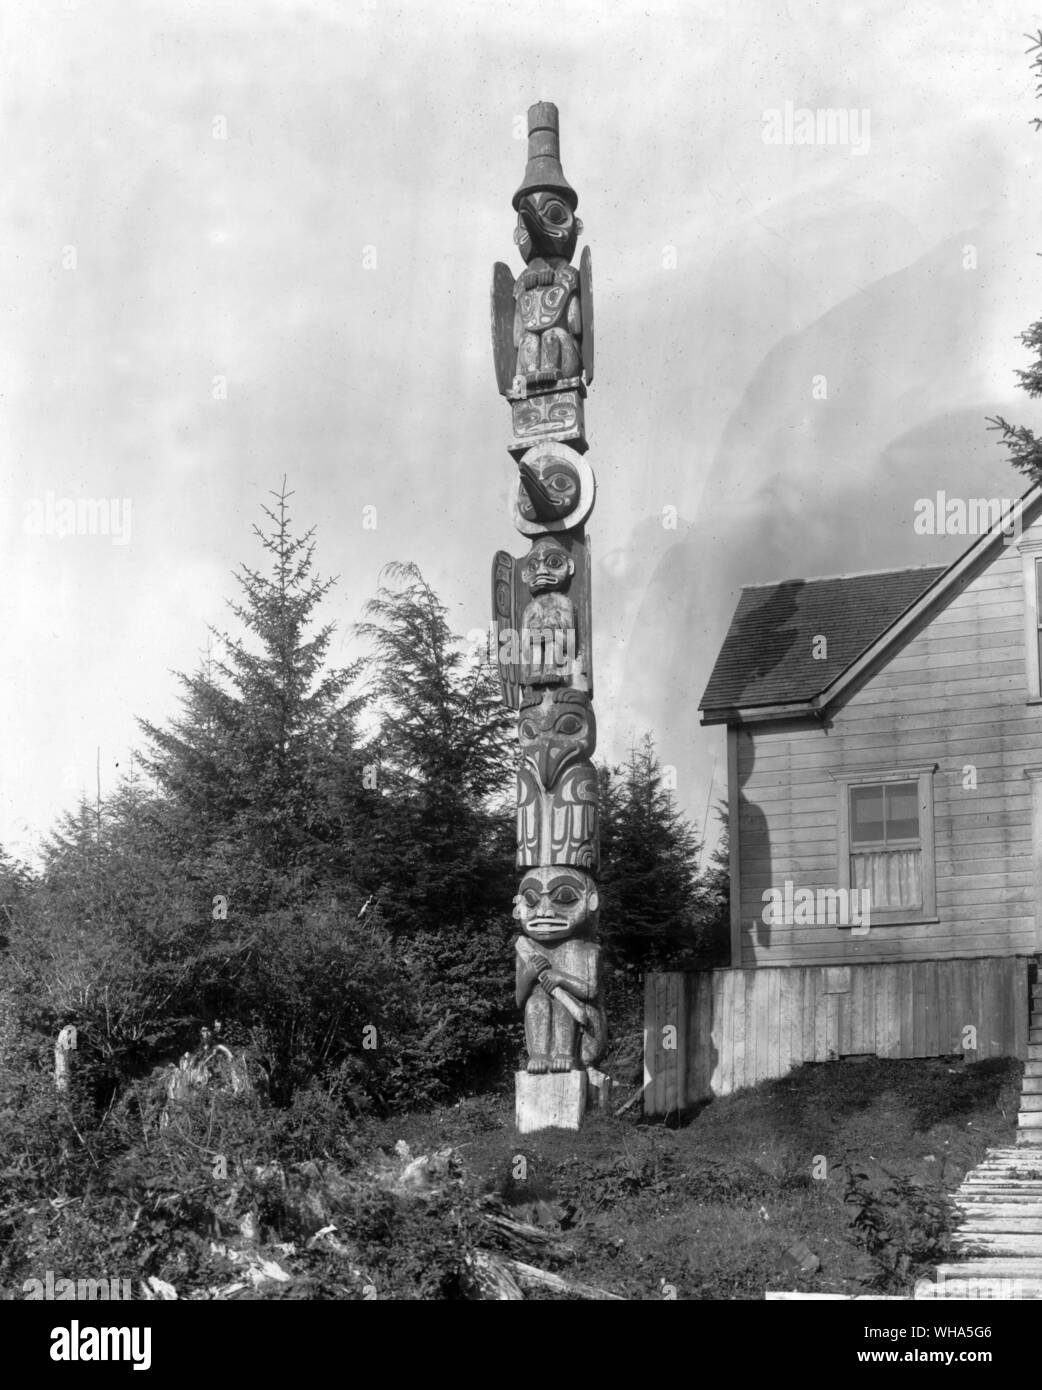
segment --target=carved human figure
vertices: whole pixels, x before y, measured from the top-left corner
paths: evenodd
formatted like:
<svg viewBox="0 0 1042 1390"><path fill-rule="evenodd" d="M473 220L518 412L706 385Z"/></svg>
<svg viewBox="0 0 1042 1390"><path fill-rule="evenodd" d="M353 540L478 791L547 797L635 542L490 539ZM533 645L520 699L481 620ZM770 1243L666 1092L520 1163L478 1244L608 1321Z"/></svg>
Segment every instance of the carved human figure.
<svg viewBox="0 0 1042 1390"><path fill-rule="evenodd" d="M549 536L535 541L522 566L521 578L532 597L522 613L521 630L521 682L523 686L548 686L566 683L575 669L577 653L577 631L574 605L565 592L576 567L567 549Z"/></svg>
<svg viewBox="0 0 1042 1390"><path fill-rule="evenodd" d="M516 375L525 379L527 387L552 385L563 379L578 379L582 370L581 347L582 323L579 270L569 265L582 224L574 212L574 203L553 187L527 193L520 198L514 239L527 266L515 283L514 295L516 304L514 339L517 351Z"/></svg>
<svg viewBox="0 0 1042 1390"><path fill-rule="evenodd" d="M603 1055L607 1040L600 964L601 948L595 940L599 902L595 883L586 872L565 866L531 868L522 879L513 912L522 933L515 944L517 1005L524 1008L529 1073L562 1072L595 1065Z"/></svg>
<svg viewBox="0 0 1042 1390"><path fill-rule="evenodd" d="M529 691L523 696L518 731L522 754L518 775L517 802L517 867L522 868L548 864L570 865L596 873L598 868L598 789L596 772L590 760L596 746L596 722L588 694L565 686Z"/></svg>
<svg viewBox="0 0 1042 1390"><path fill-rule="evenodd" d="M513 237L527 268L515 279L501 262L495 267L493 283L493 339L497 378L501 391L523 399L531 392L553 390L561 381L578 384L584 371L592 381L592 292L588 253L579 271L570 265L583 224L576 214L578 195L565 176L560 162L558 110L552 103L535 103L529 110L528 160L523 181L511 200L518 217ZM588 319L591 332L586 336L584 325Z"/></svg>

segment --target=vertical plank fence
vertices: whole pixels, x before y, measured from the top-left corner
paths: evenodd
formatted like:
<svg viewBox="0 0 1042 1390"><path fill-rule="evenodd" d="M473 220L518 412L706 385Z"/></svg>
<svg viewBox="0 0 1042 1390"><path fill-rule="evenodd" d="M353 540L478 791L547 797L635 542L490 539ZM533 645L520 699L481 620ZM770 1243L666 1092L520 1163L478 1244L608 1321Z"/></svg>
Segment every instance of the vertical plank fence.
<svg viewBox="0 0 1042 1390"><path fill-rule="evenodd" d="M1002 1056L1027 1057L1030 956L1013 956L896 963L649 973L645 978L645 1114L663 1116L784 1074L805 1062L821 1062L858 1054L905 1058L966 1054L974 1060Z"/></svg>

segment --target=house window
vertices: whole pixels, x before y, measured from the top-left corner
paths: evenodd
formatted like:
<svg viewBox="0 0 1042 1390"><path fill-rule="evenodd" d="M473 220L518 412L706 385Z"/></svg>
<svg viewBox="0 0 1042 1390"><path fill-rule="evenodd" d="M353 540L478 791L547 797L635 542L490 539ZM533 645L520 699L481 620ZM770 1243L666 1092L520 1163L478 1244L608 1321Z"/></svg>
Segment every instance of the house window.
<svg viewBox="0 0 1042 1390"><path fill-rule="evenodd" d="M932 782L934 767L838 775L839 887L869 891L870 922L881 923L929 919L935 916L935 903Z"/></svg>
<svg viewBox="0 0 1042 1390"><path fill-rule="evenodd" d="M917 781L852 786L849 790L850 860L850 887L870 889L872 908L922 908L922 855Z"/></svg>

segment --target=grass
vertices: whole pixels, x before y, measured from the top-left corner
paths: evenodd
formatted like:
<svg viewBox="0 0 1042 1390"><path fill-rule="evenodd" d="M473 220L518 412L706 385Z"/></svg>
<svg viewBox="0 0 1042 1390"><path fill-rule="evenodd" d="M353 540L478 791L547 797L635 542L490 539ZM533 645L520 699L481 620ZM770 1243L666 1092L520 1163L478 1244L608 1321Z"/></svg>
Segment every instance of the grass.
<svg viewBox="0 0 1042 1390"><path fill-rule="evenodd" d="M561 1224L576 1250L574 1277L629 1298L760 1299L767 1287L829 1292L905 1291L948 1250L945 1193L956 1187L991 1145L1013 1143L1022 1066L1011 1059L965 1064L960 1060L892 1061L871 1059L804 1066L787 1077L711 1103L689 1121L674 1127L592 1115L577 1135L553 1131L521 1138L513 1130L511 1096L477 1097L449 1109L383 1122L367 1130L369 1144L388 1147L403 1138L415 1154L452 1144L477 1180L506 1198L525 1219ZM821 1262L815 1273L797 1273L785 1253L798 1243Z"/></svg>
<svg viewBox="0 0 1042 1390"><path fill-rule="evenodd" d="M0 1300L19 1299L27 1279L113 1276L172 1285L180 1298L455 1300L468 1292L469 1250L489 1248L488 1193L506 1203L517 1219L552 1230L558 1255L527 1243L513 1253L571 1279L631 1299L760 1299L768 1287L827 1292L904 1292L950 1253L950 1192L991 1146L1013 1141L1022 1068L1016 1061L889 1061L873 1059L804 1066L786 1077L710 1103L681 1123L663 1124L594 1113L577 1133L552 1131L521 1137L514 1130L512 1088L436 1109L375 1120L350 1120L333 1098L317 1091L300 1094L289 1111L276 1111L256 1095L211 1091L177 1104L165 1129L129 1104L111 1111L85 1148L79 1131L64 1123L45 1077L36 1109L3 1115L9 1151L0 1165ZM419 1195L403 1176L410 1157L441 1152L439 1177ZM213 1172L213 1153L227 1156L226 1171Z"/></svg>

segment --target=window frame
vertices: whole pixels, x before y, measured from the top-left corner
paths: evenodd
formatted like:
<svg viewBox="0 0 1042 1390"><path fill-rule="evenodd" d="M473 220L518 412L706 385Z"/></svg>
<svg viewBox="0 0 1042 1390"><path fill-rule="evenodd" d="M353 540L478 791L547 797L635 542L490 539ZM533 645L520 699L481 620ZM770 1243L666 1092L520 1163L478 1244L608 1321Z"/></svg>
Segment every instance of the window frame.
<svg viewBox="0 0 1042 1390"><path fill-rule="evenodd" d="M923 901L921 907L880 908L870 905L870 926L938 921L936 905L936 860L933 777L940 764L935 763L927 766L897 768L891 767L829 773L837 788L838 865L837 887L851 891L851 875L850 792L853 787L882 785L898 782L913 782L918 784L919 836L922 855L921 877Z"/></svg>
<svg viewBox="0 0 1042 1390"><path fill-rule="evenodd" d="M1017 547L1021 557L1025 615L1025 626L1024 630L1028 701L1032 703L1042 702L1042 660L1039 655L1042 644L1042 613L1039 608L1039 565L1042 561L1042 535L1029 533L1021 537Z"/></svg>

